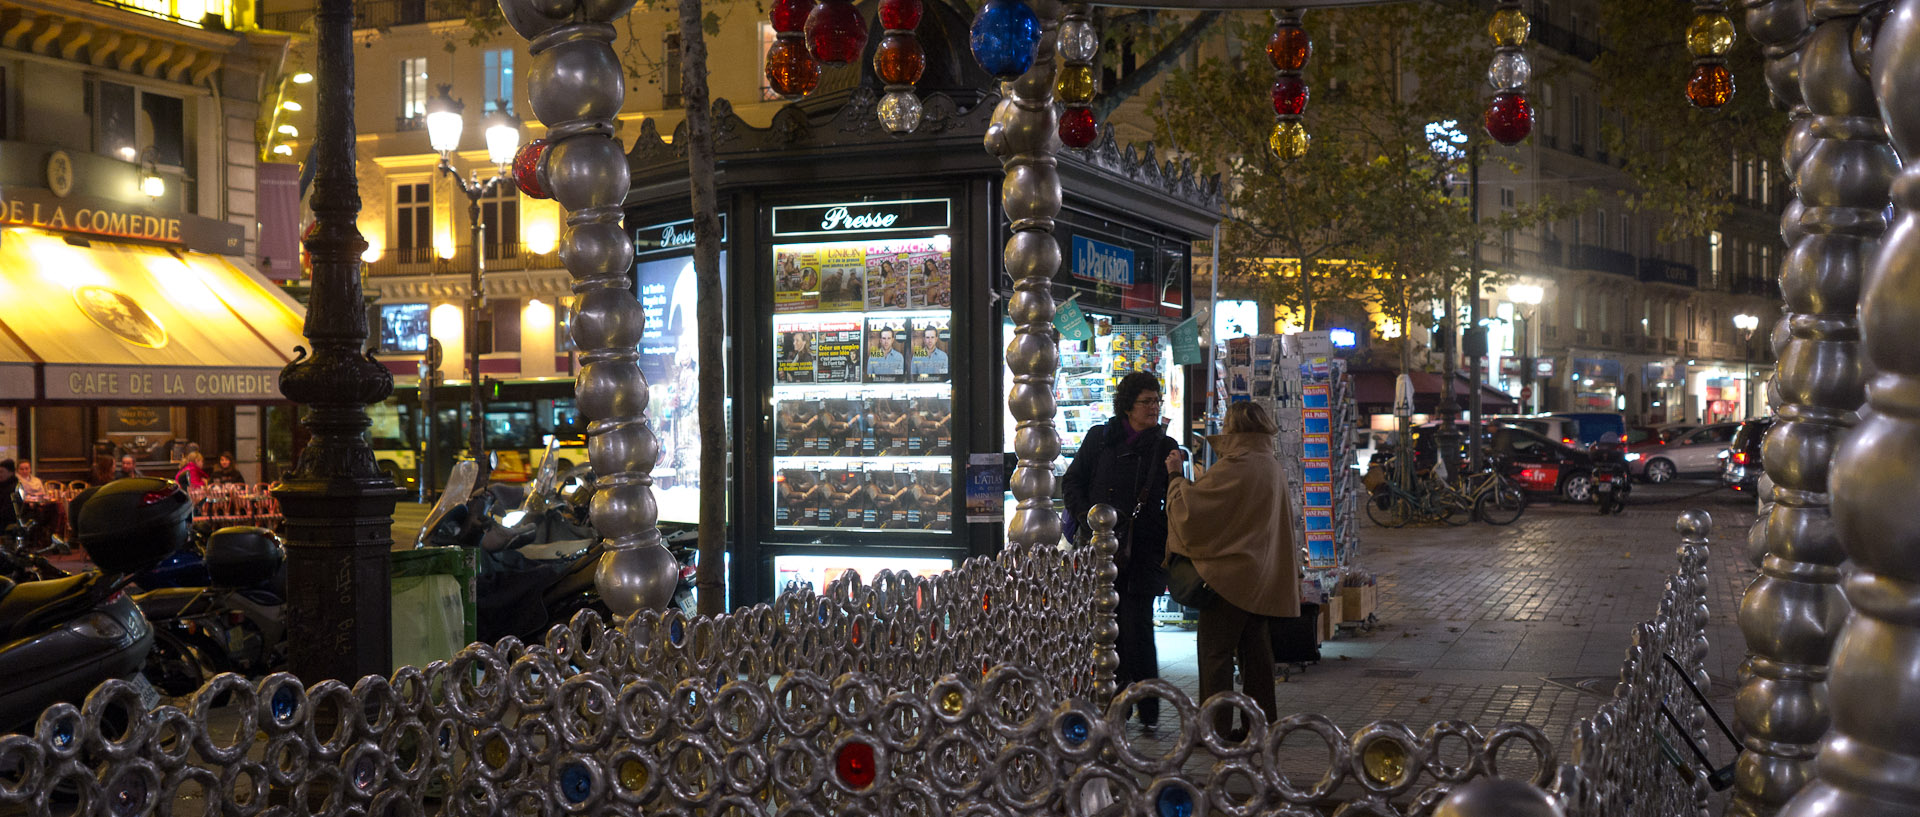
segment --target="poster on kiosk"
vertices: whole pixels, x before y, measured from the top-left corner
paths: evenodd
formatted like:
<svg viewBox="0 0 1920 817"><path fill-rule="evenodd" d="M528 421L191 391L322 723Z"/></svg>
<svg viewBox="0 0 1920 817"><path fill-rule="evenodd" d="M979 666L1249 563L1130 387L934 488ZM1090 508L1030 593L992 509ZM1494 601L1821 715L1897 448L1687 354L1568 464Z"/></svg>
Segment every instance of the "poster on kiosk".
<svg viewBox="0 0 1920 817"><path fill-rule="evenodd" d="M875 547L892 554L915 547L951 548L955 530L955 406L952 383L953 295L952 202L942 198L771 207L770 275L773 286L769 362L775 428L771 471L774 536L829 546L773 556L775 587L803 581L820 589L849 569L867 579L882 569L930 575L952 568L954 561L946 556L874 555Z"/></svg>

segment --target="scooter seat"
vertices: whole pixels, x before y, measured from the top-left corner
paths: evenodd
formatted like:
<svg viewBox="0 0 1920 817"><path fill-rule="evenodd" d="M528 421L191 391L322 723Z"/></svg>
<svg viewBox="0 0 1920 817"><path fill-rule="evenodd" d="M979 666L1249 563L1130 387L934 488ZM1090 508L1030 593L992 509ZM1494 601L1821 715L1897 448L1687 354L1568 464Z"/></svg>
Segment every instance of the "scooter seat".
<svg viewBox="0 0 1920 817"><path fill-rule="evenodd" d="M101 574L85 572L64 578L15 584L0 600L0 631L6 632L6 641L43 629L44 622L71 617L94 604L93 589Z"/></svg>

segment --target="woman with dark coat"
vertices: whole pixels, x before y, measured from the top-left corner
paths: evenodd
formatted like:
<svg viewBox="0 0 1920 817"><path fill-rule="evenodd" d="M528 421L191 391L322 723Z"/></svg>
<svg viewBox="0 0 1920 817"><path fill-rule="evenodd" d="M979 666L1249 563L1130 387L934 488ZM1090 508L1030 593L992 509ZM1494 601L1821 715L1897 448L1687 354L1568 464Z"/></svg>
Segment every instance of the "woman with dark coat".
<svg viewBox="0 0 1920 817"><path fill-rule="evenodd" d="M1158 380L1149 372L1135 371L1123 378L1114 395L1115 418L1088 431L1064 478L1066 508L1081 539L1091 530L1087 515L1093 506L1107 503L1120 515L1116 533L1120 544L1116 582L1119 666L1116 681L1122 686L1159 676L1152 615L1153 600L1165 591L1166 573L1163 566L1167 528L1164 506L1168 483L1164 461L1178 447L1159 422L1163 396ZM1159 700L1149 696L1139 705L1139 720L1147 729L1157 726Z"/></svg>

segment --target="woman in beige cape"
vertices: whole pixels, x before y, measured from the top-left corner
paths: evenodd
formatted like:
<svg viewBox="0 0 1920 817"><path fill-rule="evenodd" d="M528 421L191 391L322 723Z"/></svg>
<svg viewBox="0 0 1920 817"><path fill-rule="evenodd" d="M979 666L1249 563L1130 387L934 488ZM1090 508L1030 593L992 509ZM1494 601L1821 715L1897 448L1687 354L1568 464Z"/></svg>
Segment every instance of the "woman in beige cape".
<svg viewBox="0 0 1920 817"><path fill-rule="evenodd" d="M1269 723L1276 718L1274 665L1266 618L1299 616L1299 567L1289 495L1274 446L1277 428L1265 410L1251 402L1236 402L1228 410L1223 434L1207 438L1219 459L1194 482L1183 478L1179 470L1185 456L1178 450L1167 458L1170 481L1165 508L1169 524L1167 552L1185 555L1221 600L1200 613L1197 641L1200 700L1231 688L1236 656L1241 666L1244 692L1259 705ZM1224 735L1230 727L1230 713L1218 719L1214 727Z"/></svg>

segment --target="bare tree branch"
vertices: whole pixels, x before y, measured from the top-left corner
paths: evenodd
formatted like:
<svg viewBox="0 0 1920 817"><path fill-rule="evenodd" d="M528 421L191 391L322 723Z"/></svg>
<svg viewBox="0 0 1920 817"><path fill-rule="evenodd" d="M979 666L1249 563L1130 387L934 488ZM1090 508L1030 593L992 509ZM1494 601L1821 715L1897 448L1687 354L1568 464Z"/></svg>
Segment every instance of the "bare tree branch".
<svg viewBox="0 0 1920 817"><path fill-rule="evenodd" d="M1218 11L1208 11L1200 14L1149 59L1101 95L1094 106L1096 117L1104 122L1116 109L1141 91L1153 80L1193 47L1220 18L1222 13Z"/></svg>

